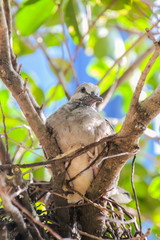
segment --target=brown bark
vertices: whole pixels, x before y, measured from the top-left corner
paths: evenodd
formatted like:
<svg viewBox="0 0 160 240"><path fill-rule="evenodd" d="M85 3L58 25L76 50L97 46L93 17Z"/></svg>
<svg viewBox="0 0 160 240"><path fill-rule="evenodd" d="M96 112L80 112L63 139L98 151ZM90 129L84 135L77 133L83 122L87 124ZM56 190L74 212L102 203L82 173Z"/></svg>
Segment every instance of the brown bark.
<svg viewBox="0 0 160 240"><path fill-rule="evenodd" d="M38 139L46 154L47 158L53 158L59 153L59 149L54 138L50 134L47 129L45 125L45 120L40 108L36 102L34 98L26 87L25 83L19 74L14 67L14 63L12 63L10 44L8 26L10 26L10 23L6 21L6 18L4 10L2 6L6 4L6 2L1 0L0 3L0 77L11 93L16 100L20 107L30 126ZM65 170L63 162L59 163L58 162L54 162L51 169L52 175L52 179L54 187L54 191L56 191L61 194L63 194L62 187L64 180L64 174ZM54 200L56 205L66 205L66 200L59 197L55 197ZM59 210L61 216L61 210ZM66 216L67 214L65 210Z"/></svg>
<svg viewBox="0 0 160 240"><path fill-rule="evenodd" d="M151 120L160 112L160 87L158 87L153 94L142 102L139 102L139 96L143 86L146 77L152 65L158 56L159 54L159 45L155 44L156 49L155 50L154 56L147 66L140 79L139 83L132 100L130 109L121 130L117 135L117 137L124 137L121 139L118 138L111 141L109 154L110 156L122 153L126 153L126 155L111 158L103 161L102 166L96 178L93 182L87 193L87 197L93 201L112 189L117 183L121 169L129 158L138 150L138 140ZM26 87L24 82L16 69L14 59L11 55L10 41L9 37L10 33L10 24L9 19L5 13L2 5L7 2L1 0L0 3L0 76L2 80L14 97L18 103L29 124L43 148L48 158L53 158L59 153L59 149L54 138L50 134L46 128L44 119L40 108L29 91ZM93 206L91 205L82 208L82 212L81 223L83 230L94 235L101 236L104 230L104 220L99 218L101 211ZM62 188L65 172L64 163L56 161L52 163L52 179L54 187L54 191L63 194ZM68 210L64 210L62 209L57 212L61 221L68 223L69 221L69 217ZM66 200L59 197L53 197L56 205L62 206L66 204ZM66 236L67 232L67 228L61 233ZM104 203L99 200L102 205Z"/></svg>
<svg viewBox="0 0 160 240"><path fill-rule="evenodd" d="M126 153L126 156L121 156L110 158L104 161L100 170L96 178L93 182L87 193L88 198L93 201L98 198L102 195L107 195L107 192L113 189L117 184L121 170L130 157L134 155L138 149L138 140L152 119L156 117L160 112L160 86L147 98L143 101L139 103L139 97L145 81L146 77L150 70L154 62L157 58L159 56L160 50L158 43L157 42L154 54L150 59L140 78L136 89L132 99L130 108L122 127L120 131L117 135L117 137L122 137L122 138L111 141L109 154L110 156L122 153ZM97 209L90 205L90 209L85 207L82 210L82 214L81 223L83 227L84 231L94 235L103 235L103 217L100 221L98 216L101 216L101 212ZM91 221L92 221L92 224L86 224ZM84 239L88 239L86 236Z"/></svg>

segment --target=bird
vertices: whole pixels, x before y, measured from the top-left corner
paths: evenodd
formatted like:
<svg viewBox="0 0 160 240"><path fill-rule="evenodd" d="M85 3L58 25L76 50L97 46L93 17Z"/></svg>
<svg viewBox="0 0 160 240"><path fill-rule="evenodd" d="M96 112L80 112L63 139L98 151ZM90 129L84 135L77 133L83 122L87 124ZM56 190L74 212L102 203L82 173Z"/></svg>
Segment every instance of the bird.
<svg viewBox="0 0 160 240"><path fill-rule="evenodd" d="M104 118L96 109L96 104L103 100L100 96L100 90L98 86L91 83L82 83L76 90L67 103L62 106L55 112L48 117L46 121L46 126L51 130L62 153L67 153L77 148L86 146L99 140L107 136L114 134L113 128L107 119ZM67 199L68 203L78 203L84 200L83 195L84 197L86 193L93 180L96 176L100 168L100 164L92 167L89 167L96 158L104 148L104 143L93 148L79 156L76 157L69 162L66 162L65 166L66 172L65 181L63 189L67 194Z"/></svg>

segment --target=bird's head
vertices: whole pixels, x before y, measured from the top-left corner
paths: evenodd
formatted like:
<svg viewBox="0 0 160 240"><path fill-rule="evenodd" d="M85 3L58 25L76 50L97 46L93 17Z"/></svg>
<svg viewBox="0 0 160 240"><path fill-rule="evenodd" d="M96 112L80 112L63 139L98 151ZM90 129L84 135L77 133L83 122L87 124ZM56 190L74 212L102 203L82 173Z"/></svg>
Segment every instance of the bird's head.
<svg viewBox="0 0 160 240"><path fill-rule="evenodd" d="M95 85L91 83L85 83L81 85L76 89L76 90L72 97L71 96L71 101L81 101L84 105L91 106L96 106L94 105L98 102L102 102L103 100L100 96L100 92L98 86Z"/></svg>

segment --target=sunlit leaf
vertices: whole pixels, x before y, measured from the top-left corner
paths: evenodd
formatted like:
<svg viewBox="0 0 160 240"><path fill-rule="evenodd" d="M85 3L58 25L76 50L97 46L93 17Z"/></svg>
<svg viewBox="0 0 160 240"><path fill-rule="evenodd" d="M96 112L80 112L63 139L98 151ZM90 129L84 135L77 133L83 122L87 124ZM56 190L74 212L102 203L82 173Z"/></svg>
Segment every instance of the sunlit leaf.
<svg viewBox="0 0 160 240"><path fill-rule="evenodd" d="M61 33L49 33L45 35L44 34L43 40L48 47L53 46L60 45L64 39L63 34Z"/></svg>
<svg viewBox="0 0 160 240"><path fill-rule="evenodd" d="M30 47L25 43L25 39L22 39L15 34L13 36L13 49L15 54L19 56L27 54L29 54L35 51L34 49Z"/></svg>
<svg viewBox="0 0 160 240"><path fill-rule="evenodd" d="M77 14L74 7L74 1L72 0L70 0L67 5L66 7L65 14L65 20L68 27L69 32L73 38L75 42L79 42L78 41L81 37L81 35L78 24L77 19Z"/></svg>
<svg viewBox="0 0 160 240"><path fill-rule="evenodd" d="M131 6L131 2L133 1L130 0L122 0L115 2L115 3L112 7L111 9L116 10L124 9L125 8L129 8ZM114 1L110 0L109 1L107 0L102 0L100 1L108 7L109 5L110 7L110 4Z"/></svg>
<svg viewBox="0 0 160 240"><path fill-rule="evenodd" d="M51 175L50 175L48 170L44 167L42 168L41 168L37 170L33 171L33 176L35 180L40 181L50 181L51 177Z"/></svg>
<svg viewBox="0 0 160 240"><path fill-rule="evenodd" d="M51 88L50 89L48 93L47 94L46 99L48 99L51 101L49 102L54 101L60 100L65 97L65 93L63 87L60 85L56 85L58 86L55 86Z"/></svg>
<svg viewBox="0 0 160 240"><path fill-rule="evenodd" d="M158 176L159 177L155 177L152 181L150 185L148 190L152 197L158 199L160 198L160 190L159 192L160 186L160 177Z"/></svg>
<svg viewBox="0 0 160 240"><path fill-rule="evenodd" d="M23 36L29 35L35 32L45 21L51 14L52 13L57 9L55 3L54 5L54 1L50 0L31 1L29 0L30 1L26 1L25 4L23 4L16 15L16 23L17 27L19 30L21 35L25 35Z"/></svg>

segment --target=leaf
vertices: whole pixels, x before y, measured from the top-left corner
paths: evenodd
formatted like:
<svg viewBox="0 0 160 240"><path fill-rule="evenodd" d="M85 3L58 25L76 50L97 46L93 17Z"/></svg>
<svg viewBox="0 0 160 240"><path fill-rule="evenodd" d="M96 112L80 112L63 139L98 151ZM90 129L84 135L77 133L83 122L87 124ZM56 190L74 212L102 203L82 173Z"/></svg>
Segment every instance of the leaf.
<svg viewBox="0 0 160 240"><path fill-rule="evenodd" d="M69 32L73 38L76 43L77 41L81 39L81 35L78 24L76 16L77 16L77 12L75 10L73 0L70 0L67 5L65 11L65 21L69 29Z"/></svg>
<svg viewBox="0 0 160 240"><path fill-rule="evenodd" d="M44 103L45 98L44 93L42 89L35 85L33 85L31 89L31 91L35 98L38 104L41 105Z"/></svg>
<svg viewBox="0 0 160 240"><path fill-rule="evenodd" d="M42 89L36 85L36 83L32 77L26 73L25 72L21 72L21 75L23 79L27 79L26 78L28 79L28 84L30 85L29 87L36 100L39 105L42 105L44 102L45 98L44 93Z"/></svg>
<svg viewBox="0 0 160 240"><path fill-rule="evenodd" d="M116 2L111 9L114 10L119 10L127 8L131 6L131 0L120 0ZM102 3L106 5L104 6L109 6L113 1L114 0L101 0Z"/></svg>
<svg viewBox="0 0 160 240"><path fill-rule="evenodd" d="M95 55L99 58L105 57L108 56L115 58L117 58L121 56L124 53L125 49L123 41L121 36L118 30L114 29L110 29L109 34L107 34L107 36L100 38L102 37L98 37L98 38L95 45L94 50Z"/></svg>
<svg viewBox="0 0 160 240"><path fill-rule="evenodd" d="M43 0L35 1L27 0L22 6L16 15L16 23L17 27L19 30L21 35L26 36L34 33L45 21L57 8L53 0Z"/></svg>
<svg viewBox="0 0 160 240"><path fill-rule="evenodd" d="M61 85L57 85L53 87L48 91L47 95L47 99L48 97L51 101L55 101L63 99L65 97L65 93L63 87Z"/></svg>
<svg viewBox="0 0 160 240"><path fill-rule="evenodd" d="M30 54L34 52L35 50L32 48L28 47L26 43L25 44L25 40L23 41L18 35L14 34L13 35L13 49L15 54L21 56L21 55Z"/></svg>
<svg viewBox="0 0 160 240"><path fill-rule="evenodd" d="M94 59L89 65L87 69L87 73L96 78L99 80L101 79L113 63L113 60L109 57L104 58L106 59ZM109 75L103 79L103 81L98 85L100 89L100 92L101 94L104 93L113 82L115 78L117 68L115 67Z"/></svg>
<svg viewBox="0 0 160 240"><path fill-rule="evenodd" d="M37 170L33 171L33 176L35 180L40 181L50 181L51 177L51 175L50 175L48 170L44 167L42 168L41 168ZM37 162L36 160L35 162Z"/></svg>
<svg viewBox="0 0 160 240"><path fill-rule="evenodd" d="M117 19L118 22L123 24L125 28L129 28L138 29L144 31L145 28L150 26L150 19L149 17L151 16L152 12L148 5L144 4L142 1L138 0L134 0L132 3L132 7L125 12L126 11L122 10L119 12L121 13ZM134 25L133 23L134 21Z"/></svg>
<svg viewBox="0 0 160 240"><path fill-rule="evenodd" d="M4 89L0 91L0 101L2 105L2 107L3 109L3 105L7 106L10 95L9 91L6 89Z"/></svg>
<svg viewBox="0 0 160 240"><path fill-rule="evenodd" d="M152 181L148 189L149 192L153 198L160 199L160 193L159 188L160 190L160 176L156 177L152 180Z"/></svg>
<svg viewBox="0 0 160 240"><path fill-rule="evenodd" d="M43 40L46 46L50 47L52 46L56 46L61 44L64 38L62 33L47 33L44 37L43 35Z"/></svg>

